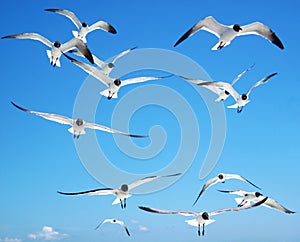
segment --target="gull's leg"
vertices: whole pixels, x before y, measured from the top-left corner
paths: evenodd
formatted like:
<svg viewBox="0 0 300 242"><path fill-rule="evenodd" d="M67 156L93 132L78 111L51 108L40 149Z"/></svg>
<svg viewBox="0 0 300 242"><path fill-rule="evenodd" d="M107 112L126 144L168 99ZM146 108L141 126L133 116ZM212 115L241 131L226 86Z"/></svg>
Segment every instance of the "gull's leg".
<svg viewBox="0 0 300 242"><path fill-rule="evenodd" d="M203 224L202 232L202 236L204 236L205 230L205 224Z"/></svg>
<svg viewBox="0 0 300 242"><path fill-rule="evenodd" d="M200 224L198 224L198 236L201 236L200 228Z"/></svg>
<svg viewBox="0 0 300 242"><path fill-rule="evenodd" d="M126 197L124 200L124 208L126 208Z"/></svg>

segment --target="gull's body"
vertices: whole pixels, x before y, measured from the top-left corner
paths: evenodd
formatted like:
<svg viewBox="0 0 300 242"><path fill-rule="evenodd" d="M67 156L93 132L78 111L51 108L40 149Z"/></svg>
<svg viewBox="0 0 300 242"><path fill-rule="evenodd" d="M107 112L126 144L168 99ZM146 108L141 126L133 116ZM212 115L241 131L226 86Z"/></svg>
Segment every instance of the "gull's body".
<svg viewBox="0 0 300 242"><path fill-rule="evenodd" d="M118 224L122 226L128 236L130 236L129 230L128 229L124 222L116 219L106 219L102 221L95 229L95 230L102 226L103 224L107 223Z"/></svg>
<svg viewBox="0 0 300 242"><path fill-rule="evenodd" d="M220 173L215 177L207 181L203 186L195 201L193 205L195 205L198 200L203 193L210 187L216 184L222 182L220 183L225 183L226 180L235 179L240 180L246 182L259 189L260 189L259 187L254 184L244 177L237 174L228 174Z"/></svg>
<svg viewBox="0 0 300 242"><path fill-rule="evenodd" d="M204 87L208 89L218 95L217 99L214 101L218 102L225 101L230 95L230 93L225 89L221 88L211 85L201 85ZM231 87L232 86L244 75L250 70L251 70L254 65L252 65L237 76L235 77L231 83ZM182 78L190 82L200 85L207 82L206 81L197 79L196 79L180 76Z"/></svg>
<svg viewBox="0 0 300 242"><path fill-rule="evenodd" d="M77 119L72 119L61 115L45 113L29 110L19 106L12 102L13 105L17 108L25 112L33 114L41 117L48 120L63 124L69 125L72 127L67 130L71 133L72 133L74 138L79 138L79 136L85 134L85 129L90 129L99 130L111 133L116 133L131 137L142 138L143 138L148 136L143 136L130 134L120 131L104 126L98 124L92 123L87 122L79 118Z"/></svg>
<svg viewBox="0 0 300 242"><path fill-rule="evenodd" d="M201 234L201 227L202 225L202 236L204 236L205 226L214 222L216 221L210 218L212 217L223 212L234 211L240 211L246 209L252 208L260 205L264 203L267 199L268 198L264 198L259 201L258 202L251 205L245 206L244 207L228 208L222 209L211 212L198 212L200 213L180 210L163 210L152 208L140 206L139 208L145 211L154 213L165 214L177 214L185 216L191 216L196 218L189 220L185 220L185 222L192 226L198 227L198 236L200 236Z"/></svg>
<svg viewBox="0 0 300 242"><path fill-rule="evenodd" d="M144 82L153 80L157 80L171 76L156 77L150 76L146 77L146 76L127 79L125 80L121 80L118 78L113 78L107 75L101 70L93 66L79 61L71 57L64 54L67 58L71 60L73 63L81 68L86 72L94 77L108 87L105 90L100 92L101 95L105 96L109 99L118 97L118 92L120 88L126 85Z"/></svg>
<svg viewBox="0 0 300 242"><path fill-rule="evenodd" d="M130 184L123 184L118 188L104 188L91 190L87 191L71 193L61 192L57 192L64 195L86 195L90 196L99 195L115 195L116 197L112 204L113 205L120 203L121 205L121 209L126 208L126 199L130 197L131 196L130 191L138 186L142 185L142 184L150 182L159 178L163 178L177 176L181 174L179 173L175 174L162 176L151 176L143 178L134 182Z"/></svg>
<svg viewBox="0 0 300 242"><path fill-rule="evenodd" d="M232 86L230 83L222 82L203 82L198 84L198 85L202 85L213 86L217 88L221 88L227 91L233 97L236 102L235 104L226 107L229 108L236 108L238 113L240 113L245 105L249 103L250 101L249 96L251 92L252 92L254 88L266 83L267 81L268 83L269 79L276 75L277 75L277 73L273 73L271 74L252 85L247 92L240 95Z"/></svg>
<svg viewBox="0 0 300 242"><path fill-rule="evenodd" d="M61 66L60 62L60 58L62 54L62 53L67 52L75 48L93 64L94 62L93 57L91 52L83 41L79 39L75 38L74 38L67 42L63 44L62 44L58 41L52 42L43 36L39 34L35 33L23 33L21 34L16 34L2 37L2 39L8 38L25 39L29 39L36 40L41 42L50 48L52 50L46 50L47 55L50 60L50 64L53 66L57 66L59 67Z"/></svg>
<svg viewBox="0 0 300 242"><path fill-rule="evenodd" d="M99 21L89 26L87 22L81 22L73 12L67 10L55 9L45 9L45 11L54 12L62 15L68 18L74 23L78 30L79 31L72 31L74 37L79 39L86 43L86 35L91 32L97 29L101 29L107 32L109 32L115 34L117 33L114 27L108 23L104 21Z"/></svg>
<svg viewBox="0 0 300 242"><path fill-rule="evenodd" d="M247 25L242 26L238 24L228 26L221 24L217 21L211 16L210 16L203 19L196 24L191 28L175 43L174 47L176 46L186 39L191 36L195 33L200 30L205 30L215 35L219 40L216 45L212 47L212 50L216 50L221 49L226 46L230 44L233 39L238 36L252 34L259 35L267 39L277 46L281 49L285 49L284 48L283 44L273 31L267 26L259 22L255 22Z"/></svg>
<svg viewBox="0 0 300 242"><path fill-rule="evenodd" d="M250 192L242 190L234 190L228 191L218 190L221 192L230 193L228 194L233 194L241 196L240 198L235 198L235 200L240 208L248 205L252 203L255 203L260 200L265 198L261 193L257 192ZM269 208L276 209L283 212L290 214L295 213L295 212L288 209L283 206L276 201L270 198L268 198L262 205Z"/></svg>

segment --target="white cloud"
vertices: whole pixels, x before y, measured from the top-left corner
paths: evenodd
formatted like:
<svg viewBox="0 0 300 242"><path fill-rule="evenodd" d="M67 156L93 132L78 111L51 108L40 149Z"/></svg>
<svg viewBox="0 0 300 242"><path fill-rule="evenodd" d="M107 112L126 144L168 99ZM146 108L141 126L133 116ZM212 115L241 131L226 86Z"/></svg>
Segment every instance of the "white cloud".
<svg viewBox="0 0 300 242"><path fill-rule="evenodd" d="M22 242L22 240L17 238L10 238L6 237L4 238L0 238L0 242Z"/></svg>
<svg viewBox="0 0 300 242"><path fill-rule="evenodd" d="M48 226L44 226L40 232L28 234L30 235L27 236L31 239L38 240L45 240L49 241L60 240L65 238L69 236L66 234L62 234L58 232L53 230L53 228Z"/></svg>
<svg viewBox="0 0 300 242"><path fill-rule="evenodd" d="M139 225L139 230L144 232L149 230L148 227L141 225Z"/></svg>

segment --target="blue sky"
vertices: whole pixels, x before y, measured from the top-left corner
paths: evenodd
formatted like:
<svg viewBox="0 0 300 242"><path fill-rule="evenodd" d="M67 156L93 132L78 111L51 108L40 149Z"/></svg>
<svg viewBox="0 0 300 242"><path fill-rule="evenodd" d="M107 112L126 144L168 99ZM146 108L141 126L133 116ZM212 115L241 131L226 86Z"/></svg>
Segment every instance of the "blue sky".
<svg viewBox="0 0 300 242"><path fill-rule="evenodd" d="M186 167L174 166L172 171L185 173L172 186L146 194L138 194L128 199L128 209L122 210L118 205L112 206L113 196L69 197L58 195L56 191L83 191L107 186L109 182L118 184L118 173L107 174L111 181L101 183L86 167L90 165L83 161L77 150L96 133L89 132L75 143L65 127L16 110L9 102L13 101L29 109L72 116L76 98L84 83L99 85L95 80L88 80L86 73L62 57L62 68L51 68L45 52L46 47L37 41L25 40L1 40L1 102L2 116L1 161L0 178L2 195L0 201L0 241L26 241L59 239L63 241L184 241L199 241L196 229L183 222L186 218L179 215L157 215L140 211L137 207L141 205L164 209L179 209L191 211L212 211L216 209L235 206L233 197L218 193L216 189L238 189L253 190L251 186L238 181L230 181L210 188L193 208L192 204L205 181L221 172L241 174L263 189L263 194L273 198L291 210L300 211L298 175L300 157L299 144L300 103L297 89L299 80L298 41L295 31L299 22L299 3L294 1L252 1L248 3L232 1L223 2L217 1L202 3L198 1L112 1L101 2L97 1L21 1L11 0L1 4L1 36L26 32L37 32L53 40L67 41L72 37L73 23L62 16L46 12L44 8L56 8L72 10L81 19L92 23L102 19L112 24L119 31L115 36L99 30L87 35L88 45L92 52L103 59L108 59L127 48L138 46L138 52L151 47L175 51L199 64L213 80L231 81L236 75L255 62L255 67L235 85L238 90L247 90L252 84L272 72L279 72L269 83L254 90L251 96L251 101L239 115L235 110L226 109L226 135L225 144L217 164L205 180L199 180L199 173L205 159L210 142L211 132L211 122L207 107L196 88L176 76L163 80L124 87L117 100L99 99L97 88L85 102L99 101L94 121L101 124L140 134L150 133L151 139L131 141L139 148L137 152L150 147L161 151L147 159L124 154L122 147L133 153L134 148L128 148L130 139L97 132L97 138L103 152L117 171L124 171L128 183L136 178L163 171L176 157L182 141L182 130L190 130L195 123L192 119L189 127L177 119L183 111L196 118L200 135L199 140L197 128L189 141L183 143L194 152L194 142L200 141L195 154L180 157ZM299 214L289 215L261 207L252 210L218 215L215 222L207 227L204 241L299 241ZM283 51L258 36L247 36L235 39L231 45L219 51L210 50L217 40L214 36L202 30L175 48L172 46L181 35L197 22L210 14L223 24L247 24L254 21L261 21L275 31L286 47ZM157 87L149 85L155 85L173 91L175 106L172 99L168 102L170 109L158 105L165 99L161 94L152 95L153 101L134 112L130 120L118 116L115 109L126 102L126 95L135 95ZM107 224L97 231L93 229L102 219L114 217L124 221L132 234L129 238L120 228ZM127 74L128 77L143 75L167 75L160 70L143 70ZM128 101L130 105L122 109L125 114L132 112L135 102ZM97 156L94 161L102 169L102 160ZM161 150L154 143L166 141ZM186 75L201 75L197 71L191 73L187 71ZM231 105L234 100L228 99L224 105ZM144 95L136 103L148 100ZM223 109L222 104L215 104L217 109ZM154 189L150 183L144 188ZM163 67L173 64L172 60ZM185 103L192 111L185 109ZM162 181L158 185L166 184Z"/></svg>

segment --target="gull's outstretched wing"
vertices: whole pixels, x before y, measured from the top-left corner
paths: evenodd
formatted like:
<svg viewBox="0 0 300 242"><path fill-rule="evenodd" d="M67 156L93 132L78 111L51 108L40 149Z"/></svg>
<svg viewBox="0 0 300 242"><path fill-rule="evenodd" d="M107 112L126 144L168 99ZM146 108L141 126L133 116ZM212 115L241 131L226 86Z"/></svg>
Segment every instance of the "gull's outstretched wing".
<svg viewBox="0 0 300 242"><path fill-rule="evenodd" d="M237 76L236 76L232 82L231 83L232 86L244 75L250 70L254 67L254 64L252 65Z"/></svg>
<svg viewBox="0 0 300 242"><path fill-rule="evenodd" d="M193 206L195 205L202 194L211 186L217 183L219 179L217 178L219 177L215 177L211 179L206 182L203 186L194 203L193 202Z"/></svg>
<svg viewBox="0 0 300 242"><path fill-rule="evenodd" d="M114 194L115 190L116 189L108 188L100 188L102 189L97 189L91 190L80 192L75 192L71 193L56 191L60 194L65 195L75 195L73 196L82 195L86 195L90 196L99 195L109 195Z"/></svg>
<svg viewBox="0 0 300 242"><path fill-rule="evenodd" d="M271 74L257 82L252 86L251 87L248 91L247 94L248 97L254 88L259 86L260 85L264 84L269 81L269 79L276 75L277 75L277 73L273 73Z"/></svg>
<svg viewBox="0 0 300 242"><path fill-rule="evenodd" d="M48 46L48 47L52 48L52 42L48 40L48 39L41 35L37 33L24 33L20 34L15 34L2 37L2 39L11 38L24 39L28 39L37 40Z"/></svg>
<svg viewBox="0 0 300 242"><path fill-rule="evenodd" d="M225 174L225 178L228 179L236 179L241 180L248 183L257 188L261 190L261 188L260 188L253 183L249 181L249 180L242 176L237 174Z"/></svg>
<svg viewBox="0 0 300 242"><path fill-rule="evenodd" d="M53 12L63 15L68 18L76 25L77 29L80 29L82 25L80 21L73 12L69 11L69 10L53 9L45 9L45 11Z"/></svg>
<svg viewBox="0 0 300 242"><path fill-rule="evenodd" d="M179 214L185 216L198 216L198 213L186 211L180 210L164 210L152 208L149 207L139 206L139 208L145 211L154 213L165 214Z"/></svg>
<svg viewBox="0 0 300 242"><path fill-rule="evenodd" d="M89 27L89 32L91 32L97 29L101 29L105 31L110 33L115 34L117 33L116 29L110 24L107 22L103 21L99 21L93 24Z"/></svg>
<svg viewBox="0 0 300 242"><path fill-rule="evenodd" d="M123 86L131 84L139 83L153 80L158 80L166 78L173 76L174 75L167 75L169 76L153 77L148 76L150 77L143 76L145 77L139 77L127 79L121 82L122 87Z"/></svg>

